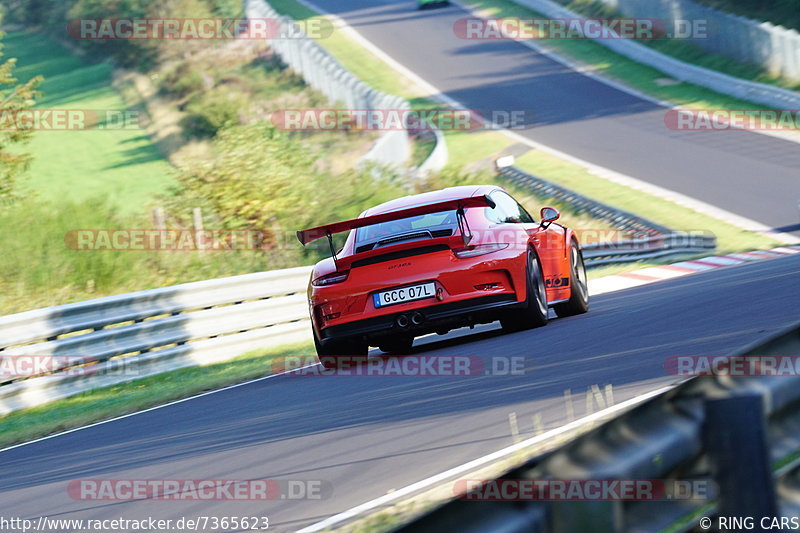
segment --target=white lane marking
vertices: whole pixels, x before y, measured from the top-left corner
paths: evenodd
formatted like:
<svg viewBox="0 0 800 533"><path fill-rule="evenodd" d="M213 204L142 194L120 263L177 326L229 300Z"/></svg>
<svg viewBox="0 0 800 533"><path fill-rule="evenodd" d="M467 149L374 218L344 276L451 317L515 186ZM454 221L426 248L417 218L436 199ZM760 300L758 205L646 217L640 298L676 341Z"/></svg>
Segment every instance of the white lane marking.
<svg viewBox="0 0 800 533"><path fill-rule="evenodd" d="M85 429L105 424L160 409L185 402L239 387L273 378L307 368L311 368L320 365L318 363L287 371L262 377L217 389L149 408L139 411L82 426L43 437L21 443L0 449L0 453L15 449L24 446L58 437Z"/></svg>
<svg viewBox="0 0 800 533"><path fill-rule="evenodd" d="M725 266L741 264L745 261L723 256L710 256L708 257L699 258L698 261L709 263L717 264L721 266Z"/></svg>
<svg viewBox="0 0 800 533"><path fill-rule="evenodd" d="M644 269L633 271L635 273L654 277L660 279L670 279L687 275L691 273L691 271L681 271L674 269L667 269L656 266L654 267L649 267Z"/></svg>
<svg viewBox="0 0 800 533"><path fill-rule="evenodd" d="M765 257L752 255L748 252L744 252L740 253L736 253L730 254L727 256L730 257L744 260L745 261L759 261L766 258Z"/></svg>
<svg viewBox="0 0 800 533"><path fill-rule="evenodd" d="M776 254L770 251L754 250L756 251L748 251L743 253L751 256L763 258L773 258L779 256L779 254Z"/></svg>
<svg viewBox="0 0 800 533"><path fill-rule="evenodd" d="M589 280L588 285L590 295L594 296L622 290L648 284L658 280L647 281L628 278L616 275L606 277L592 280Z"/></svg>
<svg viewBox="0 0 800 533"><path fill-rule="evenodd" d="M582 167L597 177L664 199L743 229L764 234L784 244L800 244L800 238L788 233L779 232L762 223L736 214L683 194L592 163L505 129L496 129L515 141L529 146ZM362 46L428 93L428 97L459 109L467 109L464 105L447 95L442 91L393 58L349 25L342 18L327 11L308 0L297 0L310 9L331 18L338 28L351 37ZM544 49L537 48L536 44L530 41L517 41L579 73L583 74L614 88L663 107L673 108L677 107L606 78ZM478 16L475 12L457 0L450 1L467 13Z"/></svg>
<svg viewBox="0 0 800 533"><path fill-rule="evenodd" d="M693 261L685 261L683 262L677 263L673 266L684 268L688 268L697 271L704 271L713 269L717 267L711 265L701 264L696 263Z"/></svg>
<svg viewBox="0 0 800 533"><path fill-rule="evenodd" d="M470 471L536 444L540 443L582 426L635 406L672 389L674 386L670 385L649 392L549 431L435 475L394 491L381 497L369 501L302 529L296 533L311 533L327 528L366 512L387 504L460 474Z"/></svg>

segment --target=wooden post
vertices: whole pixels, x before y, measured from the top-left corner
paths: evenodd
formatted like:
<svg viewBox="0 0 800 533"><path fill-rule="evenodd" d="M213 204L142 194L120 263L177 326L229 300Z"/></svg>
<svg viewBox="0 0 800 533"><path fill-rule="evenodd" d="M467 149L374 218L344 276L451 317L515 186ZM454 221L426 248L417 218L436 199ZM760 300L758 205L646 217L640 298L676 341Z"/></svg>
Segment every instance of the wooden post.
<svg viewBox="0 0 800 533"><path fill-rule="evenodd" d="M157 239L156 237L155 242L155 249L159 249L161 246L164 238L165 226L165 215L163 207L155 207L152 212L152 220L154 229L158 231Z"/></svg>
<svg viewBox="0 0 800 533"><path fill-rule="evenodd" d="M153 220L153 225L156 230L161 231L165 231L165 218L164 211L162 207L155 207L152 214Z"/></svg>
<svg viewBox="0 0 800 533"><path fill-rule="evenodd" d="M200 208L193 208L193 223L195 234L195 243L197 250L201 252L205 250L206 245L203 233L204 228L203 227L202 213Z"/></svg>

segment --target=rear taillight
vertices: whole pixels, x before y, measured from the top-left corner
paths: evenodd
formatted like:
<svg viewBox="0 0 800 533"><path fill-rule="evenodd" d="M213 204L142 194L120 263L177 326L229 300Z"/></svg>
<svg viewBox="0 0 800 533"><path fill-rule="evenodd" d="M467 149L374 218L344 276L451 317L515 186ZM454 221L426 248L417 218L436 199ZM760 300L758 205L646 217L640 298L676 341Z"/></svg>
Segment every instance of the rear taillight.
<svg viewBox="0 0 800 533"><path fill-rule="evenodd" d="M468 258L487 254L502 250L508 247L509 243L498 243L496 244L488 244L469 246L453 250L454 255L459 258Z"/></svg>
<svg viewBox="0 0 800 533"><path fill-rule="evenodd" d="M335 284L343 282L348 278L349 271L345 271L341 272L337 272L320 277L312 281L312 285L317 287L322 286L326 286Z"/></svg>

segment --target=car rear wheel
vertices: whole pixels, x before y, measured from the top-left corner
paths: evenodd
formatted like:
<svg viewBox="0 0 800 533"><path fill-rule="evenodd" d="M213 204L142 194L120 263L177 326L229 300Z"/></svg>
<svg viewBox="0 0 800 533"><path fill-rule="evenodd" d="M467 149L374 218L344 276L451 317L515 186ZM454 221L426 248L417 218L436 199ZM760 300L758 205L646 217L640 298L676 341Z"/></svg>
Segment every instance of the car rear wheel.
<svg viewBox="0 0 800 533"><path fill-rule="evenodd" d="M504 330L511 332L534 328L546 325L548 320L547 315L548 311L545 285L540 263L534 250L529 248L527 258L527 294L525 307L521 309L515 309L502 317L500 321Z"/></svg>
<svg viewBox="0 0 800 533"><path fill-rule="evenodd" d="M347 357L366 357L368 352L368 347L366 343L351 339L339 339L333 338L321 343L314 332L314 340L317 353L321 363L326 368L338 368L340 359Z"/></svg>
<svg viewBox="0 0 800 533"><path fill-rule="evenodd" d="M410 336L400 336L381 342L378 347L382 352L393 355L405 355L410 353L413 345L414 337Z"/></svg>
<svg viewBox="0 0 800 533"><path fill-rule="evenodd" d="M574 239L570 247L570 279L571 295L568 301L554 306L554 310L558 317L566 317L586 313L589 308L589 301L587 277L582 253Z"/></svg>

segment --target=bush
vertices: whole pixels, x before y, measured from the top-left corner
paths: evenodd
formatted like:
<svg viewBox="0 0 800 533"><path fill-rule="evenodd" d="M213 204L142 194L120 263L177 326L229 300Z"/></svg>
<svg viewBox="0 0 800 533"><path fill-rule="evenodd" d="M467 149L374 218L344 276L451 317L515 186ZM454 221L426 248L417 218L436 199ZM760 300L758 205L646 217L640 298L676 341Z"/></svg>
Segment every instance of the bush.
<svg viewBox="0 0 800 533"><path fill-rule="evenodd" d="M82 40L78 43L92 55L102 55L113 59L123 66L129 67L148 68L154 63L158 53L158 42L150 40L113 40ZM126 18L145 18L150 16L151 1L147 0L77 0L68 12L68 19L96 18L101 19L108 18L114 13L121 13Z"/></svg>
<svg viewBox="0 0 800 533"><path fill-rule="evenodd" d="M198 71L191 69L188 64L184 63L178 67L171 70L164 74L160 81L159 88L162 93L180 97L184 97L203 89L204 84L202 76Z"/></svg>
<svg viewBox="0 0 800 533"><path fill-rule="evenodd" d="M299 140L265 122L255 124L221 129L214 142L214 147L217 157L211 162L199 164L178 176L182 189L173 199L171 211L187 212L193 203L202 202L230 227L268 230L278 233L279 244L287 246L287 250L302 250L292 236L295 230L320 224L354 217L367 208L409 192L397 178L391 176L375 178L371 173L352 171L336 176L314 170L315 161L303 149ZM315 257L317 252L313 248L306 252Z"/></svg>
<svg viewBox="0 0 800 533"><path fill-rule="evenodd" d="M199 94L191 99L186 107L187 116L181 121L181 125L188 135L196 137L213 137L223 127L239 124L239 113L245 105L244 98L238 97L233 93L227 93L220 90Z"/></svg>

